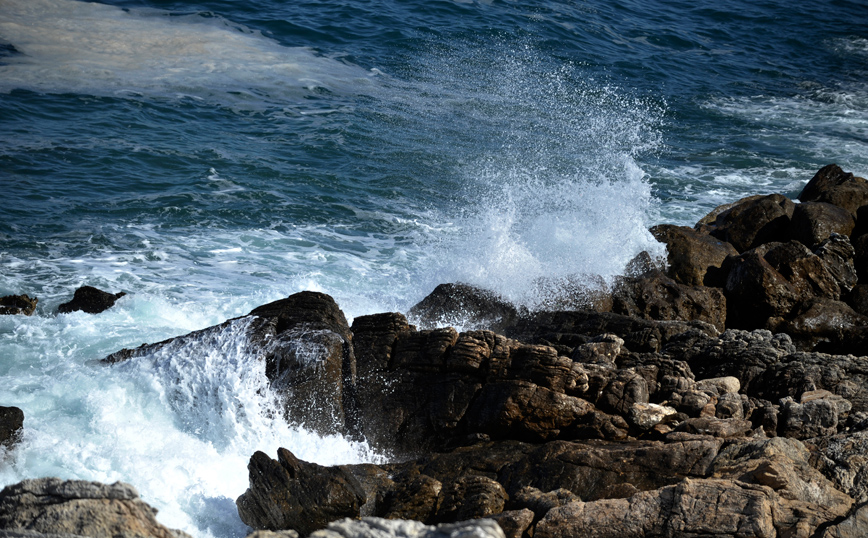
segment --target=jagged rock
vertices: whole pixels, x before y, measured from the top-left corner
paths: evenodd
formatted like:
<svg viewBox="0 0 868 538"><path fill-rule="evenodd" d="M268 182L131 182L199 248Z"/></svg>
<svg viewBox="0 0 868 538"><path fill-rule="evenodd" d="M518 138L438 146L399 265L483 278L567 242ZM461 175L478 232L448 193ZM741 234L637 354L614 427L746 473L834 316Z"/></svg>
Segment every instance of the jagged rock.
<svg viewBox="0 0 868 538"><path fill-rule="evenodd" d="M61 304L57 309L57 313L68 313L76 311L82 311L92 314L97 314L102 312L113 306L118 299L126 295L125 291L114 294L106 292L90 286L82 286L75 291L73 299L66 303Z"/></svg>
<svg viewBox="0 0 868 538"><path fill-rule="evenodd" d="M504 533L505 538L522 538L533 522L534 518L534 513L528 509L523 509L519 510L511 510L505 511L491 517L500 527Z"/></svg>
<svg viewBox="0 0 868 538"><path fill-rule="evenodd" d="M668 276L679 283L691 286L709 286L722 287L726 276L722 267L728 255L738 255L738 251L730 244L713 236L701 233L691 228L687 227L664 224L655 226L650 230L655 239L667 245Z"/></svg>
<svg viewBox="0 0 868 538"><path fill-rule="evenodd" d="M824 297L836 300L848 289L842 290L838 280L832 273L823 259L798 241L791 241L784 243L771 243L760 246L755 250L782 276L788 281L795 291L799 302L812 297ZM832 252L826 252L819 247L816 251L825 253L831 261ZM824 244L829 244L827 240Z"/></svg>
<svg viewBox="0 0 868 538"><path fill-rule="evenodd" d="M17 407L4 407L0 406L0 446L10 448L16 443L23 429L24 415L23 411Z"/></svg>
<svg viewBox="0 0 868 538"><path fill-rule="evenodd" d="M790 226L790 220L793 216L795 205L791 200L779 194L772 194L767 196L751 197L741 200L716 214L714 221L708 225L707 229L711 235L721 240L729 242L739 252L743 252L764 243L787 240Z"/></svg>
<svg viewBox="0 0 868 538"><path fill-rule="evenodd" d="M660 272L655 272L639 278L624 278L619 282L613 295L613 312L635 317L654 320L702 321L710 324L720 331L724 330L726 319L726 299L721 289L703 286L690 286L678 283Z"/></svg>
<svg viewBox="0 0 868 538"><path fill-rule="evenodd" d="M857 284L844 300L855 312L864 316L868 316L868 284Z"/></svg>
<svg viewBox="0 0 868 538"><path fill-rule="evenodd" d="M636 538L664 536L682 538L697 536L747 536L759 538L772 538L778 536L791 536L806 537L820 525L834 519L834 515L818 504L787 500L777 495L771 488L748 484L735 480L687 479L680 483L651 491L640 492L627 499L610 499L583 503L575 502L552 510L536 527L534 538L567 538L579 536L593 536L597 538Z"/></svg>
<svg viewBox="0 0 868 538"><path fill-rule="evenodd" d="M551 509L568 503L582 500L578 495L566 489L562 488L553 491L543 492L536 488L529 486L520 490L510 502L510 506L512 506L532 511L533 519L539 520L547 514Z"/></svg>
<svg viewBox="0 0 868 538"><path fill-rule="evenodd" d="M763 439L731 444L720 450L711 467L711 477L736 479L742 482L769 487L782 497L789 500L821 505L831 514L837 517L846 515L853 503L853 499L835 488L834 484L810 465L811 454L803 443L794 439L777 438Z"/></svg>
<svg viewBox="0 0 868 538"><path fill-rule="evenodd" d="M841 295L850 292L857 283L858 279L854 260L856 252L848 237L833 233L828 239L822 242L814 252L821 259L841 290Z"/></svg>
<svg viewBox="0 0 868 538"><path fill-rule="evenodd" d="M797 205L792 215L791 228L791 236L810 248L814 247L827 239L834 233L849 236L855 227L855 219L848 211L836 205L822 202L804 202Z"/></svg>
<svg viewBox="0 0 868 538"><path fill-rule="evenodd" d="M680 423L675 429L676 432L683 432L698 435L708 435L720 438L733 438L746 436L753 428L752 423L748 420L736 418L723 419L714 417L701 417L690 418Z"/></svg>
<svg viewBox="0 0 868 538"><path fill-rule="evenodd" d="M798 352L786 355L778 362L771 365L757 380L747 393L753 396L772 401L787 397L796 398L807 392L823 389L842 397L852 404L852 412L856 413L868 411L868 357L859 357Z"/></svg>
<svg viewBox="0 0 868 538"><path fill-rule="evenodd" d="M793 354L797 351L789 336L782 334L773 334L766 330L745 331L739 330L728 330L719 338L710 338L703 334L697 338L695 334L683 334L681 340L675 340L664 350L664 354L680 358L687 362L696 377L703 379L727 376L734 376L739 380L743 393L772 400L776 400L788 394L774 395L768 397L760 395L760 390L754 387L755 380L766 373L772 365L779 363L783 357Z"/></svg>
<svg viewBox="0 0 868 538"><path fill-rule="evenodd" d="M119 482L109 485L93 482L42 478L33 480L27 480L5 487L0 493L0 529L13 532L30 531L46 535L77 535L98 538L191 538L186 533L166 528L155 519L157 511L142 501L137 492L131 485Z"/></svg>
<svg viewBox="0 0 868 538"><path fill-rule="evenodd" d="M408 476L395 477L395 486L385 494L381 509L375 512L383 517L390 519L409 519L421 521L432 521L439 508L440 496L443 488L441 482L429 476L420 473L417 468L413 468Z"/></svg>
<svg viewBox="0 0 868 538"><path fill-rule="evenodd" d="M248 465L250 486L236 501L241 521L256 529L275 530L293 529L304 535L326 527L329 522L345 517L359 517L361 507L366 501L367 495L359 481L342 467L325 467L300 460L285 448L279 448L277 461L258 451L252 456Z"/></svg>
<svg viewBox="0 0 868 538"><path fill-rule="evenodd" d="M506 503L508 496L502 485L490 478L478 475L465 475L454 481L442 490L439 505L435 518L439 522L455 522L488 517L502 512Z"/></svg>
<svg viewBox="0 0 868 538"><path fill-rule="evenodd" d="M837 434L839 409L834 401L824 398L798 403L789 397L782 400L781 407L781 418L779 422L779 434L783 436L804 439L820 436L832 435Z"/></svg>
<svg viewBox="0 0 868 538"><path fill-rule="evenodd" d="M688 476L706 476L710 471L710 467L724 440L704 437L666 443L655 441L629 441L601 443L592 441L578 442L556 441L540 446L500 472L499 479L511 496L513 507L524 506L537 512L538 505L519 504L523 488L530 487L542 492L556 492L563 488L589 502L611 494L621 485L627 483L640 490L651 490L676 483ZM564 493L555 493L554 498L565 499Z"/></svg>
<svg viewBox="0 0 868 538"><path fill-rule="evenodd" d="M408 315L412 320L417 320L420 326L427 329L433 329L446 326L458 326L468 330L481 329L500 331L506 326L512 324L517 317L517 311L514 306L490 291L462 283L439 284L434 291L408 311Z"/></svg>
<svg viewBox="0 0 868 538"><path fill-rule="evenodd" d="M656 352L671 339L691 329L696 329L710 336L716 336L720 333L709 324L698 321L685 322L679 321L658 321L639 319L615 313L602 313L587 311L564 311L560 312L539 312L522 318L513 326L507 328L505 332L506 336L524 342L558 346L562 345L572 348L588 342L591 338L605 334L613 334L624 340L624 345L633 352Z"/></svg>
<svg viewBox="0 0 868 538"><path fill-rule="evenodd" d="M826 528L819 538L861 538L868 535L868 504L864 504L847 517L845 520Z"/></svg>
<svg viewBox="0 0 868 538"><path fill-rule="evenodd" d="M801 298L799 291L765 259L761 251L754 249L732 259L724 290L727 298L727 320L730 327L751 329L762 328L768 319L787 315Z"/></svg>
<svg viewBox="0 0 868 538"><path fill-rule="evenodd" d="M856 219L858 209L868 204L868 182L864 179L845 172L835 164L830 164L820 169L808 183L797 198L803 202L826 202L844 208Z"/></svg>
<svg viewBox="0 0 868 538"><path fill-rule="evenodd" d="M854 311L850 306L843 302L825 298L813 298L799 304L789 315L787 319L769 321L776 332L784 332L791 336L799 348L805 350L815 349L820 343L837 342L842 341L841 334L848 329L860 328L868 326L868 318Z"/></svg>
<svg viewBox="0 0 868 538"><path fill-rule="evenodd" d="M863 430L854 433L842 434L830 437L812 439L807 441L818 448L819 458L817 468L836 485L837 489L851 496L858 503L868 503L868 431Z"/></svg>
<svg viewBox="0 0 868 538"><path fill-rule="evenodd" d="M418 521L400 520L390 520L366 517L360 520L344 519L329 524L327 529L317 531L308 538L505 538L503 532L498 524L490 519L475 520L432 526L428 526Z"/></svg>
<svg viewBox="0 0 868 538"><path fill-rule="evenodd" d="M38 301L37 297L32 298L25 294L20 295L11 295L0 297L0 315L24 315L29 316L33 314L36 308Z"/></svg>

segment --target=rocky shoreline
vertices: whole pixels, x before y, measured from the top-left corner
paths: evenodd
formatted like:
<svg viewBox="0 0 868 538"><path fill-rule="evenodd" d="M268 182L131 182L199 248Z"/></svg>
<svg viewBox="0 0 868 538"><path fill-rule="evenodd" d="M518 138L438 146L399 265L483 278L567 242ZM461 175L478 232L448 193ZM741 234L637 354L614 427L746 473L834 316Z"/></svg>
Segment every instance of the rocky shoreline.
<svg viewBox="0 0 868 538"><path fill-rule="evenodd" d="M106 367L205 340L233 325L246 331L248 350L264 361L271 386L282 395L285 419L323 434L337 433L365 440L391 463L325 467L299 460L288 450L250 456L248 489L237 501L239 516L259 537L442 536L538 538L573 537L868 537L868 182L829 164L813 177L795 203L781 195L754 196L718 208L691 228L661 224L650 231L667 246L667 261L640 254L612 287L581 277L560 286L564 293L543 311L520 310L486 291L459 284L442 285L407 313L384 313L358 317L350 325L332 297L308 291L256 308L246 316L164 342L119 351L102 360ZM135 519L144 516L111 500L140 503L131 487L24 482L0 491L0 536L180 536L176 531L135 523L126 527L72 523L56 512L45 515L39 506L71 503L93 518L106 517L82 500L100 502ZM460 332L448 325L456 319L472 329ZM99 498L100 487L126 491Z"/></svg>

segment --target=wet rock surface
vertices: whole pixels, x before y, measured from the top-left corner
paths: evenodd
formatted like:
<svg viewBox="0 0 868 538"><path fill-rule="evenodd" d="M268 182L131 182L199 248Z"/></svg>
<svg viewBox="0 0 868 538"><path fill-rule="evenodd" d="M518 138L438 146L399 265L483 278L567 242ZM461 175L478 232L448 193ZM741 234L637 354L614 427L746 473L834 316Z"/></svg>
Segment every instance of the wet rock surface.
<svg viewBox="0 0 868 538"><path fill-rule="evenodd" d="M69 302L61 304L57 310L58 314L68 313L78 311L82 311L91 314L98 314L112 307L118 299L126 295L126 292L112 293L106 292L91 286L82 286L76 290L73 297Z"/></svg>
<svg viewBox="0 0 868 538"><path fill-rule="evenodd" d="M307 292L264 306L231 323L246 323L249 345L263 357L272 386L285 397L287 419L323 433L338 433L364 439L393 463L324 467L298 460L284 448L276 457L257 452L250 461L250 489L236 501L243 520L254 528L274 531L290 529L317 536L401 536L455 528L434 526L469 520L488 522L510 537L611 536L740 536L797 537L866 535L868 394L868 319L864 315L865 235L865 180L827 166L806 187L798 204L781 195L754 196L717 209L693 228L657 226L652 232L668 245L670 267L634 271L608 289L610 310L590 309L526 311L504 304L482 290L462 285L444 285L411 312L421 329L397 312L356 317L351 327L329 296ZM106 363L140 358L174 345L169 341L111 355ZM473 330L458 330L437 321L471 318ZM208 329L181 338L206 338Z"/></svg>

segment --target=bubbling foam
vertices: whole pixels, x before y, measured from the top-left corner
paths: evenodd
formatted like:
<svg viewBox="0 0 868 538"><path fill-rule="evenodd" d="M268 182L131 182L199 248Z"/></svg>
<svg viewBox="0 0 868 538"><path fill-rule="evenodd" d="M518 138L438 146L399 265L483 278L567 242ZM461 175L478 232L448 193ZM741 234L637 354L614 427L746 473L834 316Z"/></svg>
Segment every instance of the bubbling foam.
<svg viewBox="0 0 868 538"><path fill-rule="evenodd" d="M286 47L249 29L209 13L178 15L156 9L125 9L97 3L72 0L3 0L0 4L0 41L15 49L0 60L0 93L18 88L51 93L71 92L98 95L144 94L157 96L231 99L233 103L253 103L274 99L279 102L322 88L332 92L357 92L360 87L370 87L371 72L317 55L304 47Z"/></svg>

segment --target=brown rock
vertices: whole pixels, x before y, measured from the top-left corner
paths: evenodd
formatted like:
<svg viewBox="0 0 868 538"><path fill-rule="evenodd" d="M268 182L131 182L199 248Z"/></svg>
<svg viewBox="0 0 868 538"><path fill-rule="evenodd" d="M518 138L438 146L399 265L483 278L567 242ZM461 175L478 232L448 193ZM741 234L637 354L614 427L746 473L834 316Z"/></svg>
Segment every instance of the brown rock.
<svg viewBox="0 0 868 538"><path fill-rule="evenodd" d="M820 538L862 538L868 534L868 504L864 504L857 509L844 520L836 524L826 528L820 536Z"/></svg>
<svg viewBox="0 0 868 538"><path fill-rule="evenodd" d="M846 210L838 206L822 202L805 202L797 205L792 215L791 230L791 236L811 249L828 238L834 233L849 236L855 225L855 220Z"/></svg>
<svg viewBox="0 0 868 538"><path fill-rule="evenodd" d="M667 246L668 276L679 283L692 286L709 286L722 287L725 281L722 267L727 256L739 254L732 245L713 236L701 233L691 228L664 224L653 227L650 231L655 238Z"/></svg>
<svg viewBox="0 0 868 538"><path fill-rule="evenodd" d="M858 276L856 272L854 260L855 256L855 249L846 236L833 234L827 240L823 241L815 251L815 254L821 258L824 264L840 288L842 294L849 292L857 284Z"/></svg>
<svg viewBox="0 0 868 538"><path fill-rule="evenodd" d="M412 479L405 477L396 477L396 487L386 493L382 509L377 512L387 519L411 519L425 522L432 521L439 507L439 501L442 488L441 482L429 476L421 474L416 469Z"/></svg>
<svg viewBox="0 0 868 538"><path fill-rule="evenodd" d="M455 522L488 517L502 512L506 503L508 496L502 485L490 478L478 475L466 475L457 479L442 491L438 510L435 519L440 522Z"/></svg>
<svg viewBox="0 0 868 538"><path fill-rule="evenodd" d="M767 196L753 197L742 200L717 214L713 222L708 229L711 235L723 241L727 241L740 253L766 243L776 241L785 241L789 239L790 221L794 214L795 203L780 194L772 194Z"/></svg>
<svg viewBox="0 0 868 538"><path fill-rule="evenodd" d="M727 319L729 327L746 328L762 328L769 318L784 316L788 314L802 296L799 291L767 261L759 249L753 249L733 259L731 269L727 278L725 289L728 310Z"/></svg>
<svg viewBox="0 0 868 538"><path fill-rule="evenodd" d="M510 506L526 509L532 511L534 519L538 520L545 516L552 508L562 506L568 503L582 500L579 496L568 490L563 488L551 491L545 493L534 487L528 486L519 491L510 502Z"/></svg>
<svg viewBox="0 0 868 538"><path fill-rule="evenodd" d="M865 327L868 323L868 317L859 314L844 302L821 298L813 298L799 304L790 314L788 319L774 325L774 331L785 332L791 336L799 348L806 350L812 350L820 343L839 341L844 330Z"/></svg>
<svg viewBox="0 0 868 538"><path fill-rule="evenodd" d="M854 239L852 243L854 250L854 263L858 280L863 282L868 282L868 234L864 234Z"/></svg>
<svg viewBox="0 0 868 538"><path fill-rule="evenodd" d="M868 182L864 179L845 172L835 164L831 164L820 169L805 187L798 197L801 202L825 202L844 208L856 219L858 209L868 204Z"/></svg>
<svg viewBox="0 0 868 538"><path fill-rule="evenodd" d="M498 524L503 531L505 538L522 538L533 522L534 518L534 513L528 509L522 509L520 510L509 510L490 517Z"/></svg>
<svg viewBox="0 0 868 538"><path fill-rule="evenodd" d="M24 315L29 316L34 313L38 300L36 297L31 298L27 295L9 295L0 297L0 315Z"/></svg>
<svg viewBox="0 0 868 538"><path fill-rule="evenodd" d="M258 450L252 457L248 465L251 486L236 501L240 518L246 524L256 529L276 530L293 529L304 535L326 527L329 522L345 517L359 517L361 507L366 501L367 495L360 483L347 471L338 467L324 467L297 459L293 454L282 447L278 451L278 460L274 460Z"/></svg>
<svg viewBox="0 0 868 538"><path fill-rule="evenodd" d="M619 282L613 295L613 312L646 319L659 320L702 321L710 324L720 331L724 330L726 318L726 298L720 289L702 286L689 286L678 283L661 273L657 272L641 278L625 278Z"/></svg>
<svg viewBox="0 0 868 538"><path fill-rule="evenodd" d="M142 501L134 487L120 482L109 485L92 482L71 480L67 481L56 478L42 478L22 482L5 487L0 493L0 528L9 531L35 532L45 535L75 535L99 538L191 538L186 533L166 528L157 521L155 517L157 511Z"/></svg>
<svg viewBox="0 0 868 538"><path fill-rule="evenodd" d="M675 431L701 435L708 435L720 438L727 438L742 437L747 435L752 430L753 426L749 420L732 418L728 419L722 419L714 417L700 417L696 418L690 418L682 422L676 427Z"/></svg>

